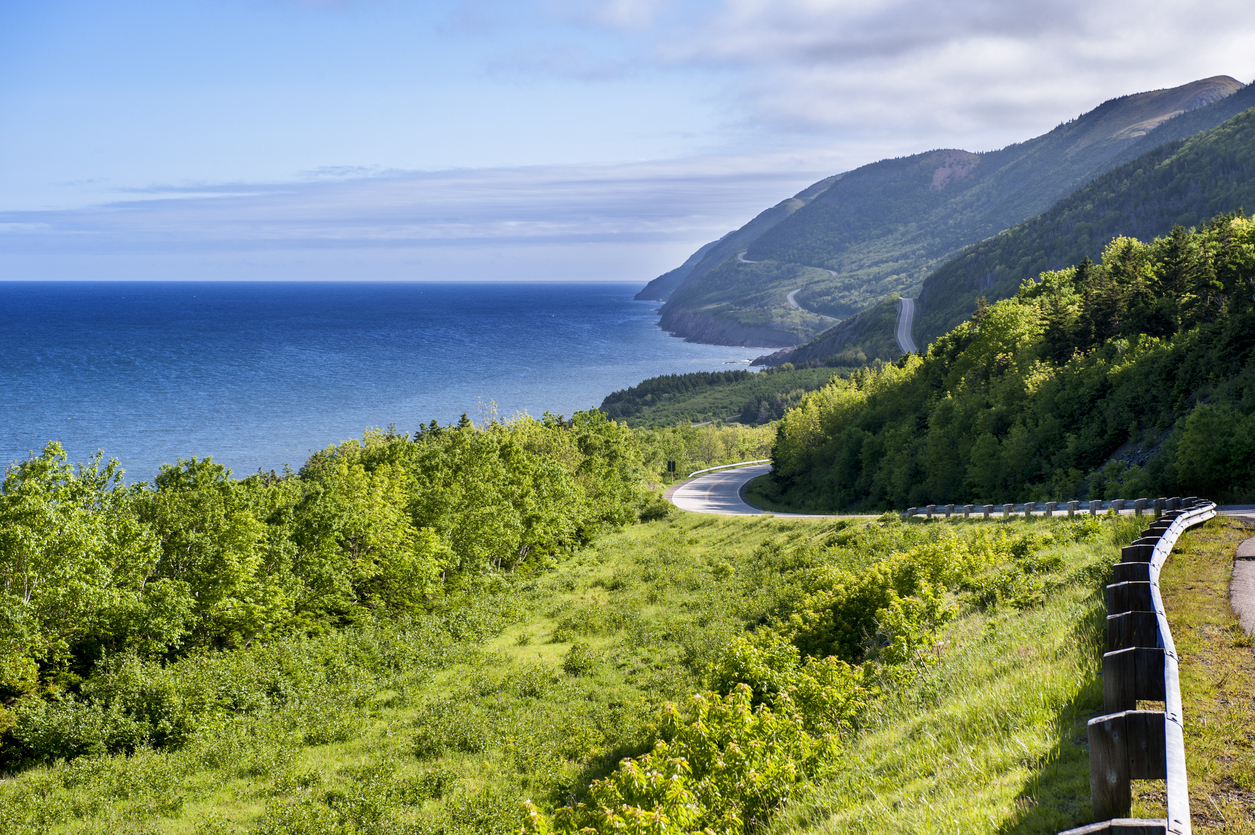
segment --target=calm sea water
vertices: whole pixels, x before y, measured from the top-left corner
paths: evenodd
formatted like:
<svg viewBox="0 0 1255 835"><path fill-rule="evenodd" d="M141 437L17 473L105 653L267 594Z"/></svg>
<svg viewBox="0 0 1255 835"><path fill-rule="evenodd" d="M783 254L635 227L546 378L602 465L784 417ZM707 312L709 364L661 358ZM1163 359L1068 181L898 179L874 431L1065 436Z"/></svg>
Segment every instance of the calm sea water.
<svg viewBox="0 0 1255 835"><path fill-rule="evenodd" d="M762 350L695 345L668 336L657 327L657 304L630 300L638 286L622 284L168 283L0 283L0 465L21 459L53 439L62 442L73 461L83 461L98 449L122 462L130 480L149 480L163 463L208 455L240 474L301 466L311 451L391 424L408 433L433 419L448 424L465 412L480 421L494 402L499 415L563 413L596 407L607 394L659 374L742 367Z"/></svg>

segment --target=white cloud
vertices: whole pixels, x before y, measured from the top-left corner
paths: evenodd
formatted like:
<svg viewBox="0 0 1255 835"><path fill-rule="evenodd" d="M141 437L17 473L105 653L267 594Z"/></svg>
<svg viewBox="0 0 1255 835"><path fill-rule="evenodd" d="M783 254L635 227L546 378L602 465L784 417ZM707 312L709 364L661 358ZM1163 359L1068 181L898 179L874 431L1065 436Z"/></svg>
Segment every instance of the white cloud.
<svg viewBox="0 0 1255 835"><path fill-rule="evenodd" d="M547 4L551 13L563 19L587 25L602 26L615 29L644 29L656 23L668 4L665 0L548 0Z"/></svg>
<svg viewBox="0 0 1255 835"><path fill-rule="evenodd" d="M640 26L653 21L651 55L659 67L702 69L722 74L742 114L741 123L772 131L837 132L837 136L914 136L919 150L949 142L976 143L974 150L1018 140L1113 97L1228 73L1247 83L1255 76L1255 6L1243 0L1221 0L1200 14L1197 8L1170 0L1094 2L1090 0L1038 0L1012 3L996 0L723 0L714 3L692 2L670 9L663 24L653 3L642 3L629 17ZM608 30L623 26L608 10L618 4L590 5L589 23L606 16Z"/></svg>
<svg viewBox="0 0 1255 835"><path fill-rule="evenodd" d="M37 255L50 262L91 256L153 258L158 265L181 253L191 262L201 257L266 255L265 264L305 264L319 252L357 252L365 262L392 271L405 262L400 252L445 252L433 262L457 265L461 277L498 277L506 252L516 274L538 279L543 265L563 264L570 276L604 275L644 281L676 264L693 250L824 175L817 171L798 171L797 158L723 159L610 166L560 166L436 172L385 172L366 178L322 178L286 183L228 183L152 187L121 201L76 210L0 212L0 248L9 262L31 264ZM350 264L341 255L328 264ZM571 255L552 255L567 248Z"/></svg>

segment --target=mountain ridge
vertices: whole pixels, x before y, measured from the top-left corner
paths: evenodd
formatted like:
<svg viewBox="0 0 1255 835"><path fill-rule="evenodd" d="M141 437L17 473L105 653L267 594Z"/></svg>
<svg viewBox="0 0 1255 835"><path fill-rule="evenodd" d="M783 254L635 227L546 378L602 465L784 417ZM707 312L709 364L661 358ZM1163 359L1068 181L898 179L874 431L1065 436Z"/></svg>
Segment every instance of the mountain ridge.
<svg viewBox="0 0 1255 835"><path fill-rule="evenodd" d="M734 332L758 341L715 342L780 348L801 343L821 332L828 323L790 316L776 289L799 290L796 299L807 310L841 319L871 307L891 293L913 294L933 270L964 248L1039 213L1082 184L1105 172L1135 149L1145 149L1177 138L1162 127L1193 113L1209 111L1185 126L1206 128L1227 115L1216 106L1246 86L1227 76L1216 76L1172 88L1129 95L1110 100L1040 136L993 151L976 153L955 149L940 149L877 162L822 180L797 195L802 206L783 201L714 243L666 295L659 326L692 341L704 341ZM753 264L737 262L734 255L743 251ZM652 281L658 301L664 295ZM824 271L800 273L801 267Z"/></svg>
<svg viewBox="0 0 1255 835"><path fill-rule="evenodd" d="M1215 127L1157 147L1092 180L1039 215L965 249L926 278L917 299L916 340L922 346L969 318L980 297L991 303L1013 296L1025 280L1088 258L1096 261L1113 237L1127 236L1145 240L1170 233L1174 226L1196 227L1221 214L1255 208L1255 88L1252 84L1226 100L1228 109L1238 113ZM798 348L757 358L756 365L827 363L833 356L863 353L870 359L891 359L897 356L887 313L896 299L889 297Z"/></svg>

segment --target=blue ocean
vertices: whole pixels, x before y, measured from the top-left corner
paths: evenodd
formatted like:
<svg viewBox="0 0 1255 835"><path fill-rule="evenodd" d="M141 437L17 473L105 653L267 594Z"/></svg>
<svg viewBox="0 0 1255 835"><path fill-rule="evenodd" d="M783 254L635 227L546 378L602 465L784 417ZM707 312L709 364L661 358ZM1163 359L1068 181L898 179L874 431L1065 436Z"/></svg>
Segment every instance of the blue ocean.
<svg viewBox="0 0 1255 835"><path fill-rule="evenodd" d="M83 461L99 450L123 463L129 481L150 480L162 464L192 457L213 457L240 476L261 470L299 469L311 452L389 425L408 433L430 421L453 422L464 412L478 422L497 416L563 414L596 407L607 394L655 375L743 367L762 349L695 345L668 336L657 327L657 303L632 301L637 285L594 283L511 284L455 283L0 282L0 385L0 464L22 459L59 440L73 461Z"/></svg>

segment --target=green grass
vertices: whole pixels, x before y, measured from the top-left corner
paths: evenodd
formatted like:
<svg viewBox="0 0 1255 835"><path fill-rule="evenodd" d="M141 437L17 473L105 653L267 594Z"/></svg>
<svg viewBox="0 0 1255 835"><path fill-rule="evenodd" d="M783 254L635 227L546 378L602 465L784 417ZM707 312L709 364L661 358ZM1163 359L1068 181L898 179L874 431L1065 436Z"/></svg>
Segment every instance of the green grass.
<svg viewBox="0 0 1255 835"><path fill-rule="evenodd" d="M492 579L464 611L448 613L441 629L383 625L323 641L294 641L291 653L343 655L344 662L286 700L206 724L180 750L91 758L33 768L0 782L0 832L298 833L502 833L518 831L523 798L550 808L583 798L588 784L653 743L660 704L702 690L702 673L732 637L768 619L789 592L773 565L800 549L834 567L861 570L897 550L953 530L964 536L982 523L960 521L886 525L875 521L719 518L677 512L672 518L613 533L539 579ZM775 831L1052 832L1084 821L1089 809L1083 721L1101 699L1097 681L1101 575L1112 560L1113 542L1133 535L1130 522L1078 544L1051 547L1043 603L996 604L983 610L955 597L962 611L905 686L885 693L832 770L775 821ZM1016 534L1066 524L1066 520L995 523Z"/></svg>
<svg viewBox="0 0 1255 835"><path fill-rule="evenodd" d="M750 568L755 548L768 538L788 544L825 534L833 522L726 519L680 514L674 521L638 525L608 537L542 578L510 582L475 603L469 619L485 624L479 632L452 642L429 662L393 669L350 668L291 702L211 723L180 750L93 758L32 768L0 782L0 831L7 833L159 832L164 833L294 832L517 832L523 798L555 806L579 797L590 781L610 771L621 757L641 752L653 738L652 723L663 700L682 698L699 688L700 673L718 648L769 605L737 574ZM369 640L350 637L335 652L352 655ZM401 630L393 636L402 640L430 640Z"/></svg>
<svg viewBox="0 0 1255 835"><path fill-rule="evenodd" d="M1054 833L1090 820L1086 721L1101 705L1102 582L1117 545L1134 535L1135 522L1111 525L1103 538L1054 549L1065 567L1051 578L1042 605L1025 609L969 610L943 633L935 664L910 685L886 697L832 774L818 783L810 800L793 808L776 822L772 832L873 833L897 832Z"/></svg>

